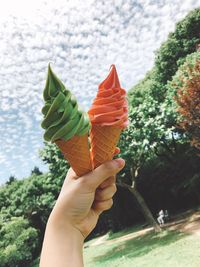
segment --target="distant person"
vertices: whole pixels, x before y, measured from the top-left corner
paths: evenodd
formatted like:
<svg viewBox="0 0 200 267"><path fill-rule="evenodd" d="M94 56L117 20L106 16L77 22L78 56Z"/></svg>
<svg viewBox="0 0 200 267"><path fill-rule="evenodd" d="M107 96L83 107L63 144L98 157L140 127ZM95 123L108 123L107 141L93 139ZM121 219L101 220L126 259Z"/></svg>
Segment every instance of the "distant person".
<svg viewBox="0 0 200 267"><path fill-rule="evenodd" d="M158 213L159 217L158 216L157 220L160 226L164 224L164 219L165 215L163 210L160 210L159 215Z"/></svg>
<svg viewBox="0 0 200 267"><path fill-rule="evenodd" d="M83 267L83 246L84 240L95 227L99 218L99 216L102 212L111 208L113 202L112 198L116 191L115 176L124 166L125 163L123 159L115 159L117 160L108 161L86 175L78 178L72 169L69 170L56 203L49 217L47 224L40 261L40 267Z"/></svg>

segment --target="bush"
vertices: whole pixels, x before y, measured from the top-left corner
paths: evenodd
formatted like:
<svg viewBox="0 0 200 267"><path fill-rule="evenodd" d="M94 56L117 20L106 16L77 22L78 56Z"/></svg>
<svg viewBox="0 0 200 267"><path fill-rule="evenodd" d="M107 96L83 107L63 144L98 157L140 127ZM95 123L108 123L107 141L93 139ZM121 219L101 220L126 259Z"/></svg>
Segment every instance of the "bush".
<svg viewBox="0 0 200 267"><path fill-rule="evenodd" d="M34 228L30 227L28 221L21 217L14 217L9 221L1 221L0 224L0 267L18 267L27 266L34 258L37 251L38 243L38 233Z"/></svg>

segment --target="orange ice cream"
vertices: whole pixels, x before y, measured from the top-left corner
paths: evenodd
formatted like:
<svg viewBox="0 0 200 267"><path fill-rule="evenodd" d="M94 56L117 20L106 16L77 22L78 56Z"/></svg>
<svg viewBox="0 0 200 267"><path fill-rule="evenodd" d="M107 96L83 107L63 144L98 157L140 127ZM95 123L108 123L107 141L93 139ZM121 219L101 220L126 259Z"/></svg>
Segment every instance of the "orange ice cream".
<svg viewBox="0 0 200 267"><path fill-rule="evenodd" d="M121 88L115 65L111 65L111 69L109 74L105 80L99 85L99 89L96 98L95 98L91 107L88 113L90 117L90 120L93 125L112 126L123 129L128 125L128 105L127 101L125 97L127 92Z"/></svg>
<svg viewBox="0 0 200 267"><path fill-rule="evenodd" d="M96 97L93 102L92 106L88 112L90 119L92 125L90 133L91 149L91 156L93 168L96 168L104 162L112 159L113 157L116 146L120 137L120 134L123 129L127 127L128 123L128 103L126 99L126 91L121 88L119 80L115 66L111 65L110 73L104 81L99 85L99 89Z"/></svg>

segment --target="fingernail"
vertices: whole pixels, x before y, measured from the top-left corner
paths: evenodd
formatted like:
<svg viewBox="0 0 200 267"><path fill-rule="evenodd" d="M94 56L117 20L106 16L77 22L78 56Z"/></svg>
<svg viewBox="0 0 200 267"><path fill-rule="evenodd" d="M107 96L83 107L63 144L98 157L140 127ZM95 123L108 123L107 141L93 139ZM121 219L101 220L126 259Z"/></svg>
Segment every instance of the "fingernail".
<svg viewBox="0 0 200 267"><path fill-rule="evenodd" d="M119 168L123 167L125 165L125 161L121 158L118 158L114 160Z"/></svg>

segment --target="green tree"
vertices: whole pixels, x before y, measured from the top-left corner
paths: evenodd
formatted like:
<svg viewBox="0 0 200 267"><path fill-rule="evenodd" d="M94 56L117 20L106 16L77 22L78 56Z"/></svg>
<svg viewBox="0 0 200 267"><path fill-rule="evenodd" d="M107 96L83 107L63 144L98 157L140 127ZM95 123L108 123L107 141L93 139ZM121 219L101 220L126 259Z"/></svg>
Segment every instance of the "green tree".
<svg viewBox="0 0 200 267"><path fill-rule="evenodd" d="M5 185L0 188L0 209L1 215L3 219L9 221L13 217L22 216L26 218L29 222L31 226L37 229L40 233L40 245L41 245L43 238L44 233L47 220L51 211L60 191L62 181L58 180L52 174L48 173L37 176L39 175L34 174L30 177L23 180L13 182L9 185Z"/></svg>
<svg viewBox="0 0 200 267"><path fill-rule="evenodd" d="M192 11L182 20L176 24L176 28L174 32L169 34L167 41L165 41L157 52L156 55L155 65L156 69L156 73L158 81L164 85L169 79L170 81L172 77L176 72L179 66L183 64L187 55L192 53L196 51L197 46L200 42L200 7Z"/></svg>
<svg viewBox="0 0 200 267"><path fill-rule="evenodd" d="M38 176L42 174L42 173L36 165L31 172L31 175L36 174L34 175L38 175Z"/></svg>
<svg viewBox="0 0 200 267"><path fill-rule="evenodd" d="M16 177L12 175L11 175L6 183L6 184L10 184L15 181L16 181Z"/></svg>
<svg viewBox="0 0 200 267"><path fill-rule="evenodd" d="M48 165L50 173L54 175L55 180L58 179L59 181L64 179L63 178L67 175L66 174L69 168L69 164L68 163L64 158L61 152L57 146L57 145L50 143L44 142L44 147L39 153L41 158L44 162L44 163Z"/></svg>
<svg viewBox="0 0 200 267"><path fill-rule="evenodd" d="M148 159L154 157L153 151L154 145L155 140L153 136L154 128L151 134L149 131L148 137L146 132L150 129L143 124L146 122L141 120L144 114L145 113L141 112L144 107L148 109L145 102L144 106L140 104L138 109L131 108L130 110L129 125L128 129L122 133L120 141L120 147L121 151L120 153L122 157L126 160L126 166L123 174L122 175L123 179L120 179L120 185L128 189L133 195L137 201L145 218L149 224L153 226L156 232L160 232L160 228L154 218L144 199L137 189L137 185L138 173L140 169L141 169ZM150 144L148 138L149 134L151 135L153 139ZM124 179L124 175L125 177L129 177L132 179L126 180ZM151 124L149 121L149 125ZM126 183L123 182L126 181Z"/></svg>
<svg viewBox="0 0 200 267"><path fill-rule="evenodd" d="M16 267L27 266L33 259L38 249L38 233L34 228L30 227L28 221L21 217L16 218L14 216L10 221L6 221L0 220L0 267Z"/></svg>

